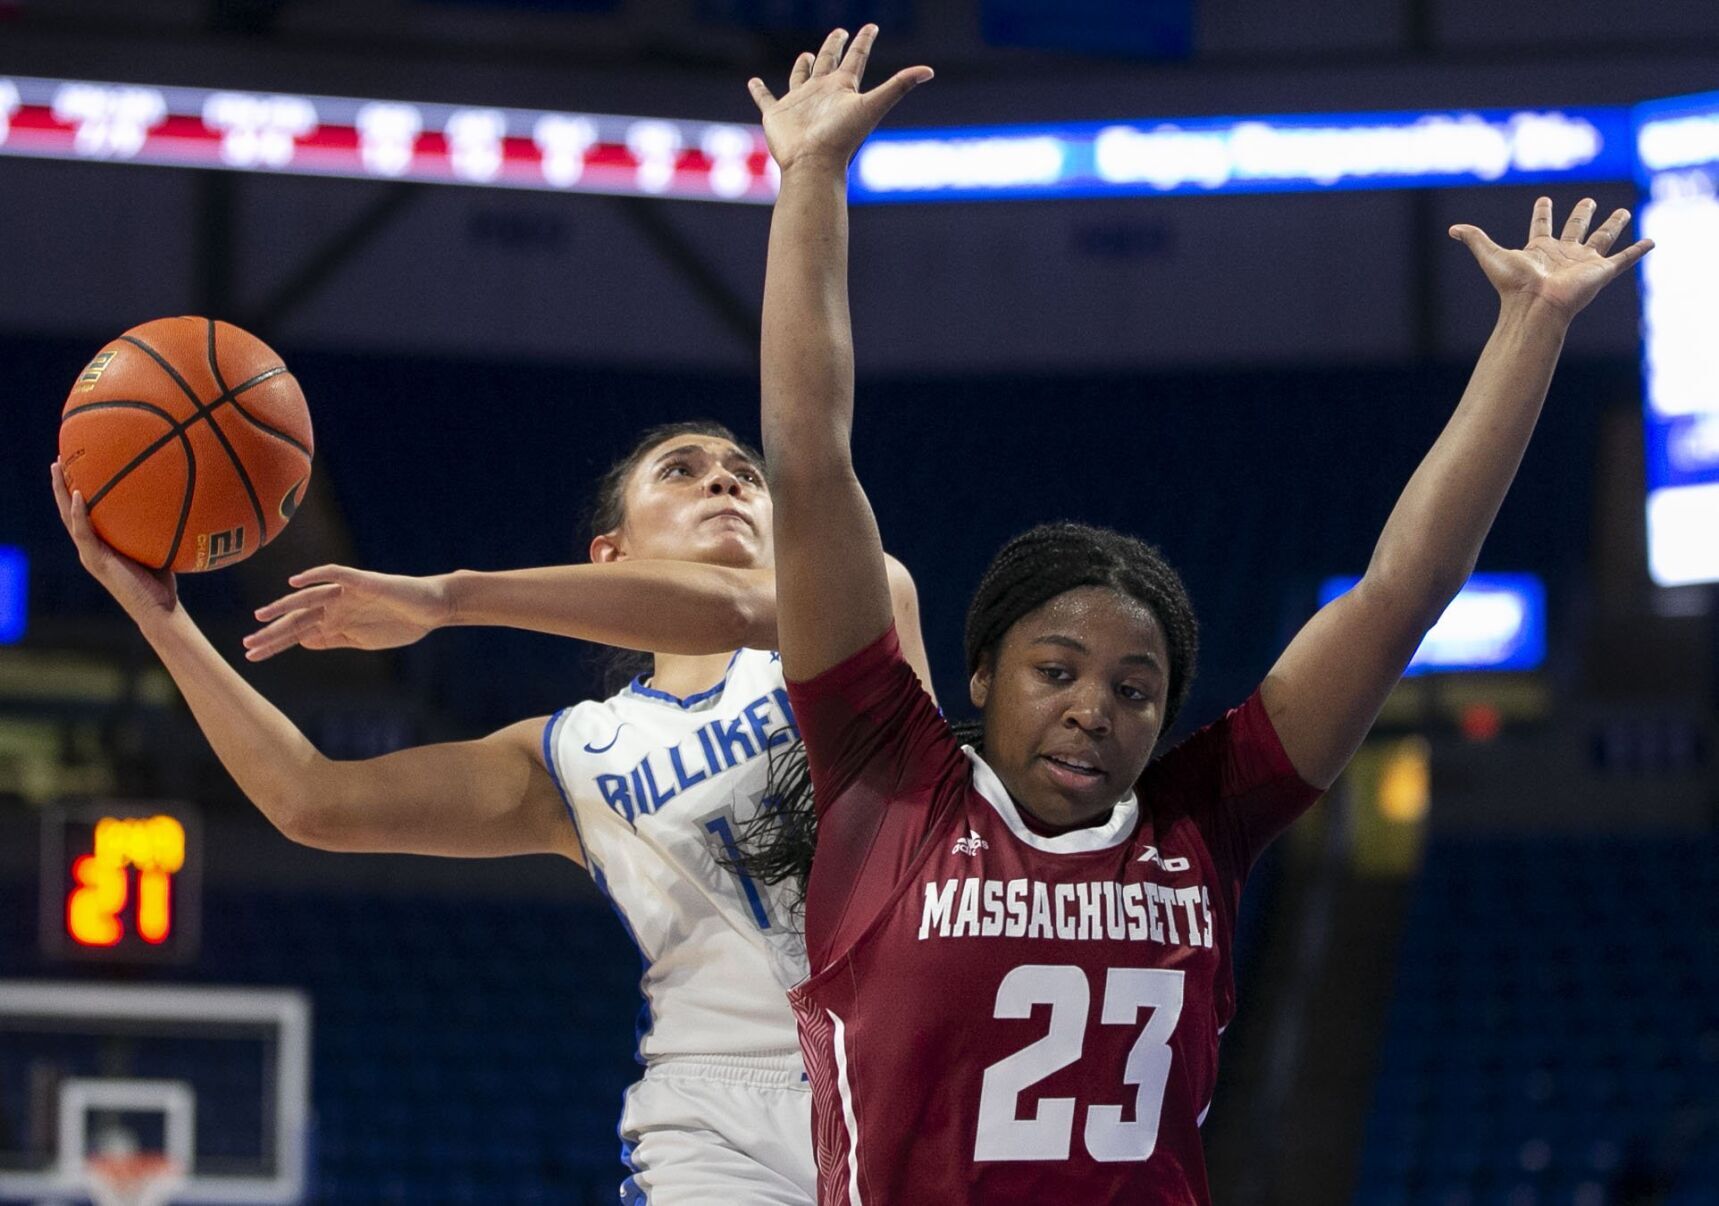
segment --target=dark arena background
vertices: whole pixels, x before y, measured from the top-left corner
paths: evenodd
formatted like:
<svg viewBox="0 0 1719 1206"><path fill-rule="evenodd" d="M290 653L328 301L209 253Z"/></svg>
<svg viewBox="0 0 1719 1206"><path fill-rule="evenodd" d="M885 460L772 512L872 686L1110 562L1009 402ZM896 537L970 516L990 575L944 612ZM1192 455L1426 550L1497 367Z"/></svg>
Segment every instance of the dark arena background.
<svg viewBox="0 0 1719 1206"><path fill-rule="evenodd" d="M852 292L859 381L855 455L888 546L915 574L939 697L964 706L960 624L982 567L1010 533L1056 517L1113 525L1156 541L1185 576L1203 626L1200 674L1179 733L1243 699L1336 580L1358 575L1401 487L1450 414L1492 321L1494 294L1448 226L1467 221L1518 247L1534 196L1629 207L1659 250L1576 320L1534 441L1470 583L1338 786L1271 851L1249 884L1236 958L1242 997L1204 1137L1221 1206L1712 1206L1719 1203L1719 138L1719 12L1709 0L1619 6L1595 0L1060 0L0 0L0 1201L86 1202L86 1156L195 1149L178 1202L602 1203L616 1200L619 1096L632 1079L639 954L590 879L562 859L457 860L325 853L287 842L237 792L137 630L80 566L45 481L67 389L104 341L149 318L200 313L246 327L278 349L303 386L316 426L315 476L290 529L249 561L179 582L188 610L247 677L335 759L482 735L598 693L599 650L516 630L455 628L393 653L304 652L247 665L238 642L293 572L328 561L411 575L582 561L595 479L651 423L705 415L758 435L758 320L774 176L744 81L757 73L779 89L793 56L835 25L881 24L880 69L929 62L939 74L863 148L852 169Z"/></svg>

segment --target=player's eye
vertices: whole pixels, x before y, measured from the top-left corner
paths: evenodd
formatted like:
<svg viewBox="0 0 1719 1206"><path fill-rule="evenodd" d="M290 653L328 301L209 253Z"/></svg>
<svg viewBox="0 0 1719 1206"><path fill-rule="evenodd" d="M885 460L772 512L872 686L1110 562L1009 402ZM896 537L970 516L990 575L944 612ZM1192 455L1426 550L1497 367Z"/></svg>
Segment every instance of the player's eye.
<svg viewBox="0 0 1719 1206"><path fill-rule="evenodd" d="M677 474L691 475L691 469L685 462L675 461L664 466L660 474L661 478L666 479Z"/></svg>
<svg viewBox="0 0 1719 1206"><path fill-rule="evenodd" d="M749 469L743 469L737 472L737 476L743 480L755 486L763 486L763 479L756 471Z"/></svg>
<svg viewBox="0 0 1719 1206"><path fill-rule="evenodd" d="M1118 686L1118 694L1129 701L1137 703L1151 702L1151 697L1145 688L1135 684L1124 683Z"/></svg>
<svg viewBox="0 0 1719 1206"><path fill-rule="evenodd" d="M1039 674L1049 682L1064 683L1073 681L1074 675L1067 667L1055 664L1044 664L1037 667Z"/></svg>

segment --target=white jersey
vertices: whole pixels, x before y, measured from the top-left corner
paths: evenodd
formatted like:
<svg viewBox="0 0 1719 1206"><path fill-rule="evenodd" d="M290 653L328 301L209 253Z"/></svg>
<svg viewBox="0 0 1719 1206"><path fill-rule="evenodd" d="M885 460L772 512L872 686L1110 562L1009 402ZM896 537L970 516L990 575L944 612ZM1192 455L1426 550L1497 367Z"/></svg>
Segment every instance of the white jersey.
<svg viewBox="0 0 1719 1206"><path fill-rule="evenodd" d="M743 824L754 816L765 789L769 750L796 739L778 654L743 648L733 656L722 683L683 700L636 682L607 700L584 702L553 715L544 732L544 760L568 804L591 874L618 911L645 959L639 1055L646 1062L673 1056L798 1054L797 1034L785 992L807 975L803 937L789 915L785 889L769 887L720 865L718 856L734 850Z"/></svg>

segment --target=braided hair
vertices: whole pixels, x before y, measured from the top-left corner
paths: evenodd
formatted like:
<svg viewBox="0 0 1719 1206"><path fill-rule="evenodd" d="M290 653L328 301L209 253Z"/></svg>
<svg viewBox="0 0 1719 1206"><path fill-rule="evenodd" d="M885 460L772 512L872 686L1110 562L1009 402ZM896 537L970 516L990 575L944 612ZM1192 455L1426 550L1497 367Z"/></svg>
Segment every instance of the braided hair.
<svg viewBox="0 0 1719 1206"><path fill-rule="evenodd" d="M1017 621L1065 592L1087 586L1107 587L1148 607L1163 629L1170 661L1165 717L1160 733L1169 732L1190 690L1197 656L1198 625L1182 579L1155 546L1114 530L1069 522L1039 525L1011 539L994 557L981 580L966 614L965 649L968 674L977 671ZM743 827L739 855L722 860L732 868L770 884L789 883L795 891L796 908L803 902L816 844L816 817L803 744L795 743L770 752L767 789L756 816ZM953 726L958 741L983 748L983 722L966 720Z"/></svg>
<svg viewBox="0 0 1719 1206"><path fill-rule="evenodd" d="M630 451L613 463L598 482L587 520L591 539L613 532L624 524L626 491L635 470L652 449L678 436L688 435L719 438L732 443L765 473L765 462L761 453L736 437L728 427L714 420L695 419L653 426L641 434ZM651 653L622 649L604 649L597 655L597 667L604 695L611 695L623 689L639 675L650 673L654 665Z"/></svg>
<svg viewBox="0 0 1719 1206"><path fill-rule="evenodd" d="M1165 637L1170 664L1165 716L1160 732L1169 732L1191 688L1197 654L1198 626L1183 581L1156 547L1114 530L1070 522L1042 524L1011 539L993 559L980 582L968 610L965 629L966 666L970 676L996 651L1008 629L1024 616L1065 592L1087 586L1107 587L1146 606L1158 620Z"/></svg>

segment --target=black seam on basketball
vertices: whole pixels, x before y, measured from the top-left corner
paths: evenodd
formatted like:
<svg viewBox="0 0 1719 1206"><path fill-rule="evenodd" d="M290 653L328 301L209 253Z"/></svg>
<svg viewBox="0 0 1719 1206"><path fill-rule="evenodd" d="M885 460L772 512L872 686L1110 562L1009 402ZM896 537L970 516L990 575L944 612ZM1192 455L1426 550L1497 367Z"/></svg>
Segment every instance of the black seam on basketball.
<svg viewBox="0 0 1719 1206"><path fill-rule="evenodd" d="M102 407L138 407L157 414L173 425L172 429L146 448L123 467L98 491L85 504L91 509L122 479L177 435L183 435L192 424L204 418L220 406L235 400L236 396L271 378L286 372L285 366L276 366L249 379L222 396L205 411L200 409L199 413L184 421L175 420L171 413L147 403L131 400L116 400L90 403L71 413L78 413Z"/></svg>
<svg viewBox="0 0 1719 1206"><path fill-rule="evenodd" d="M258 546L266 544L269 538L263 508L247 470L227 436L213 416L213 409L197 402L199 411L225 452L251 503L258 526ZM231 395L220 372L216 355L216 328L214 320L207 319L207 357L210 370L220 391L217 401L231 401Z"/></svg>
<svg viewBox="0 0 1719 1206"><path fill-rule="evenodd" d="M147 410L163 418L171 425L177 425L177 420L172 413L151 403L136 399L110 399L86 403L62 414L62 423L74 415L80 414L90 410L114 407L127 407Z"/></svg>
<svg viewBox="0 0 1719 1206"><path fill-rule="evenodd" d="M313 456L311 449L291 435L279 430L254 416L241 405L236 398L230 399L232 409L248 422L259 430L288 444L301 452L309 459Z"/></svg>
<svg viewBox="0 0 1719 1206"><path fill-rule="evenodd" d="M288 369L283 365L278 365L273 368L264 371L233 388L210 405L211 410L220 405L230 402L265 381L286 373Z"/></svg>
<svg viewBox="0 0 1719 1206"><path fill-rule="evenodd" d="M212 411L222 405L266 380L287 372L285 365L277 365L256 375L230 390L222 386L222 393L208 404L203 403L189 385L171 364L150 346L133 336L125 335L121 339L134 345L151 357L175 382L200 413L187 421L187 425L205 412ZM220 381L217 368L216 377Z"/></svg>
<svg viewBox="0 0 1719 1206"><path fill-rule="evenodd" d="M169 569L174 563L182 543L195 493L196 471L196 458L188 435L181 431L180 435L187 459L187 471L181 511L172 542L162 565L156 568L164 571Z"/></svg>
<svg viewBox="0 0 1719 1206"><path fill-rule="evenodd" d="M193 390L171 363L145 342L129 334L120 336L122 340L131 344L143 351L165 371L195 407L201 408L202 404Z"/></svg>
<svg viewBox="0 0 1719 1206"><path fill-rule="evenodd" d="M170 424L169 430L112 475L109 480L87 499L86 508L91 511L126 476L177 436L184 440L183 430L171 413L151 404L126 400L116 400L89 404L81 409L78 413L99 408L116 408L139 409L158 415Z"/></svg>

